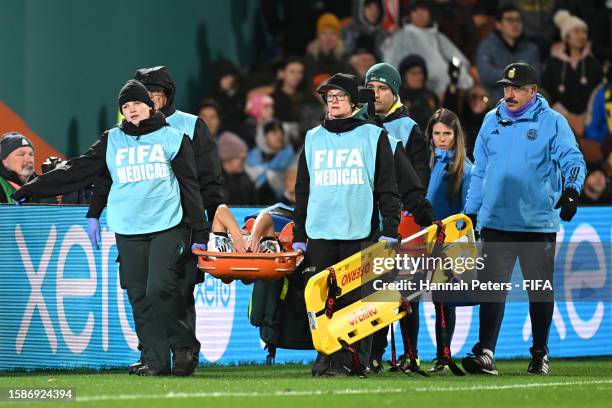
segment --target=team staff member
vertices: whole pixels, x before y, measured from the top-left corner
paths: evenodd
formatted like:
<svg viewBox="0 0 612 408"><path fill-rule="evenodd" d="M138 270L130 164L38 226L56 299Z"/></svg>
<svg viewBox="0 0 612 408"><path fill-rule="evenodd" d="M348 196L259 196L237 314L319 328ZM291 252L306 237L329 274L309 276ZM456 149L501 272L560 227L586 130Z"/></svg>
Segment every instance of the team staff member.
<svg viewBox="0 0 612 408"><path fill-rule="evenodd" d="M375 110L384 127L391 136L402 141L407 154L420 179L422 186L426 189L428 185L430 176L429 159L429 150L424 135L416 122L409 117L408 110L401 102L398 94L401 83L401 77L396 68L386 63L379 63L372 66L366 74L365 83L367 87L375 91Z"/></svg>
<svg viewBox="0 0 612 408"><path fill-rule="evenodd" d="M108 131L82 156L71 160L63 167L50 172L25 185L13 195L16 200L52 196L80 189L108 171L112 180L108 203L108 225L115 232L118 251L123 266L120 270L120 281L127 290L135 319L142 322L140 340L142 344L145 364L136 372L141 375L166 375L170 373L170 350L173 350L173 375L191 375L198 363L200 344L187 324L177 274L178 266L190 252L190 227L193 234L193 241L201 243L208 241L208 225L203 218L203 209L196 176L194 155L189 138L167 124L162 114L156 111L145 87L137 81L131 79L121 90L118 100L120 110L125 118L118 126Z"/></svg>
<svg viewBox="0 0 612 408"><path fill-rule="evenodd" d="M465 137L459 119L455 113L442 107L435 112L430 119L425 133L430 144L435 146L431 156L431 164L432 172L427 193L427 197L432 203L435 213L435 218L439 220L461 212L465 205L473 165L467 157ZM446 303L435 302L436 322L435 326L436 336L436 357L431 372L439 372L444 371L449 362L444 349L446 345L450 348L455 326L455 306Z"/></svg>
<svg viewBox="0 0 612 408"><path fill-rule="evenodd" d="M396 243L400 204L395 175L393 155L386 131L372 123L363 109L355 110L358 94L358 85L354 76L346 74L336 74L317 89L327 102L328 114L321 126L316 127L307 132L303 150L299 157L296 190L294 249L308 252L316 271L320 271L362 250L362 244L378 239L379 211L382 218L381 239ZM329 359L320 354L313 366L313 375L349 375L350 357L343 352L337 352Z"/></svg>
<svg viewBox="0 0 612 408"><path fill-rule="evenodd" d="M525 280L548 280L552 286L556 233L559 228L559 218L569 222L576 213L578 200L585 178L585 162L566 119L550 108L546 100L538 93L536 69L525 63L514 63L505 67L503 79L498 82L504 89L504 99L485 118L477 139L474 153L475 163L464 212L476 221L482 237L485 266L479 274L479 281L509 283L517 256ZM463 359L462 365L469 373L485 373L497 375L494 353L504 313L506 290L495 293L481 294L480 317L479 341L473 348L473 354ZM552 290L529 290L529 295L533 342L528 372L534 374L547 374L549 370L547 341L554 307Z"/></svg>
<svg viewBox="0 0 612 408"><path fill-rule="evenodd" d="M423 189L421 199L408 206L404 205L404 209L414 214L416 224L426 227L433 223L433 211L430 203L424 196L430 179L429 152L425 138L416 122L409 117L407 108L402 104L398 94L401 83L400 73L391 64L381 63L372 66L366 74L365 85L375 92L375 111L382 124L392 137L401 140L405 148L405 152L418 176ZM412 312L400 321L405 345L409 341L416 355L417 349L419 326L419 303L418 298L410 303ZM381 359L387 344L387 332L383 330L376 333L373 339L371 369L378 372ZM402 189L402 182L398 177L398 189ZM402 363L409 360L402 358ZM400 159L395 161L400 164Z"/></svg>
<svg viewBox="0 0 612 408"><path fill-rule="evenodd" d="M204 122L196 116L176 109L175 104L176 85L165 66L157 66L150 68L142 68L136 71L134 78L144 84L155 105L155 109L163 113L169 125L188 135L192 141L202 201L211 224L217 208L223 201L221 182L221 171L216 143ZM110 187L110 179L97 180L89 210L87 214L90 239L97 248L100 228L98 220L106 204ZM199 282L202 276L194 262L186 262L184 270L184 276L181 276L180 283L190 326L195 333L196 327L195 300L193 296L195 284ZM143 365L141 359L129 368L131 374ZM140 332L139 322L135 322L136 334Z"/></svg>

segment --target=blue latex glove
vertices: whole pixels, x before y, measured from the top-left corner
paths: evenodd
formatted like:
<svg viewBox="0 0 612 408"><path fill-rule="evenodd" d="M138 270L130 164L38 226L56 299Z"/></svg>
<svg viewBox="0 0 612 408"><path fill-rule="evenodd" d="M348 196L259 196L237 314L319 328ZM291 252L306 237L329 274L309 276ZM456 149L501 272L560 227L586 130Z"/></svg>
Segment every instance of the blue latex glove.
<svg viewBox="0 0 612 408"><path fill-rule="evenodd" d="M95 250L99 250L99 245L101 241L101 236L99 219L95 218L87 218L87 233L91 243Z"/></svg>
<svg viewBox="0 0 612 408"><path fill-rule="evenodd" d="M398 243L398 239L392 237L384 236L380 236L378 240L378 242L382 241L386 241L389 244L393 245Z"/></svg>
<svg viewBox="0 0 612 408"><path fill-rule="evenodd" d="M207 250L207 246L206 244L194 243L193 243L191 247L191 250L197 249L200 250L205 251Z"/></svg>
<svg viewBox="0 0 612 408"><path fill-rule="evenodd" d="M307 248L307 244L304 242L294 242L292 245L292 249L297 252L300 251L302 252L306 252Z"/></svg>

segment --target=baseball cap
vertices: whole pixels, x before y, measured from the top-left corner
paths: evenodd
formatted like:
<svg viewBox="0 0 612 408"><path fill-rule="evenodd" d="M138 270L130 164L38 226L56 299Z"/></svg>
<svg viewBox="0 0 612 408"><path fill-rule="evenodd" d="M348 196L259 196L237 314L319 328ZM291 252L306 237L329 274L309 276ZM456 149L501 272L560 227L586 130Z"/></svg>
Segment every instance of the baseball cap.
<svg viewBox="0 0 612 408"><path fill-rule="evenodd" d="M538 84L538 78L534 67L527 63L521 62L509 64L504 70L503 79L497 81L497 84L502 85L510 85L518 87L529 85Z"/></svg>

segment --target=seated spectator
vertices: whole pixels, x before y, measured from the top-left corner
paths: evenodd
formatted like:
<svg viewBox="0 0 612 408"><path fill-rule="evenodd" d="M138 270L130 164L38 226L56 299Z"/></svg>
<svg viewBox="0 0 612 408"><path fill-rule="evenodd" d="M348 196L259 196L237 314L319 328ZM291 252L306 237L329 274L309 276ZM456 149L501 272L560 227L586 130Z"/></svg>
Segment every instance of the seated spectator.
<svg viewBox="0 0 612 408"><path fill-rule="evenodd" d="M584 135L585 139L591 140L599 143L603 143L607 139L612 137L612 115L608 112L612 112L612 66L608 66L608 70L606 74L607 81L599 85L593 92L593 96L588 106L586 117L586 126L584 130Z"/></svg>
<svg viewBox="0 0 612 408"><path fill-rule="evenodd" d="M457 87L462 90L467 90L472 86L474 81L468 73L470 64L465 56L445 35L439 32L437 24L432 22L430 7L430 2L422 0L414 0L410 6L410 22L383 42L383 61L397 67L402 59L408 55L413 54L419 55L426 61L428 74L427 87L436 93L441 100L452 81L449 75L449 67L452 61L458 62L460 71L457 80Z"/></svg>
<svg viewBox="0 0 612 408"><path fill-rule="evenodd" d="M559 49L551 55L543 75L542 86L549 93L551 107L565 116L574 131L579 137L584 134L585 114L591 93L601 82L603 75L601 65L592 55L588 38L588 28L583 21L564 10L559 10L555 15L555 24L560 28L562 40L565 44L565 49Z"/></svg>
<svg viewBox="0 0 612 408"><path fill-rule="evenodd" d="M374 53L371 49L367 48L358 48L350 57L348 62L350 67L356 75L357 79L359 83L363 83L365 79L366 74L370 67L377 63L377 59Z"/></svg>
<svg viewBox="0 0 612 408"><path fill-rule="evenodd" d="M279 201L283 197L285 184L286 172L295 159L295 153L292 146L288 142L281 122L277 120L273 120L264 126L264 138L256 140L256 147L249 152L246 162L246 171L249 175L255 184L257 201L258 204L272 204Z"/></svg>
<svg viewBox="0 0 612 408"><path fill-rule="evenodd" d="M212 136L216 139L219 135L222 128L221 116L220 112L220 108L219 104L212 99L204 99L198 108L197 114L206 124Z"/></svg>
<svg viewBox="0 0 612 408"><path fill-rule="evenodd" d="M382 43L387 35L386 30L382 27L383 15L383 4L382 0L364 0L359 2L357 16L353 20L342 32L342 36L348 54L353 54L360 48L359 43L366 41L371 44L373 50L379 50ZM366 77L364 76L360 82ZM380 58L380 55L375 56Z"/></svg>
<svg viewBox="0 0 612 408"><path fill-rule="evenodd" d="M36 177L34 170L34 148L30 140L23 135L17 132L7 132L0 139L0 203L15 203L11 195L30 180Z"/></svg>
<svg viewBox="0 0 612 408"><path fill-rule="evenodd" d="M212 64L212 80L210 88L211 92L210 96L217 102L221 109L223 115L224 125L224 129L242 135L244 131L244 121L246 118L244 111L245 103L245 93L241 81L241 76L235 65L228 60L221 59Z"/></svg>
<svg viewBox="0 0 612 408"><path fill-rule="evenodd" d="M467 92L461 109L462 115L462 124L464 131L466 142L466 153L469 159L474 161L473 152L477 136L479 132L485 116L489 110L493 109L494 103L486 89L480 85L476 85Z"/></svg>
<svg viewBox="0 0 612 408"><path fill-rule="evenodd" d="M474 22L470 11L468 7L460 2L452 0L434 0L431 8L433 20L436 22L441 32L445 34L466 56L470 61L474 60L476 48L479 40Z"/></svg>
<svg viewBox="0 0 612 408"><path fill-rule="evenodd" d="M410 117L417 122L422 129L426 129L429 119L440 106L439 98L435 93L425 87L427 80L428 73L426 63L422 57L413 54L406 57L400 63L399 70L402 80L402 84L399 90L399 96L402 103L407 107Z"/></svg>
<svg viewBox="0 0 612 408"><path fill-rule="evenodd" d="M487 89L494 103L500 100L503 96L503 89L495 83L503 76L503 71L506 66L514 62L521 61L526 62L533 66L539 76L541 72L540 57L537 45L526 39L523 34L523 25L522 18L517 7L512 5L507 5L500 8L496 16L495 30L479 44L476 59L481 82Z"/></svg>
<svg viewBox="0 0 612 408"><path fill-rule="evenodd" d="M275 115L275 101L268 95L256 95L251 97L247 103L246 111L249 116L246 121L246 125L247 131L244 138L249 148L253 148L255 145L255 140L263 138L263 132L264 124L267 123L273 119Z"/></svg>
<svg viewBox="0 0 612 408"><path fill-rule="evenodd" d="M271 96L274 102L275 117L282 121L287 136L292 143L301 144L302 136L299 131L300 113L306 96L300 87L304 78L304 64L302 60L296 57L288 57L277 71L277 77L278 81L274 90Z"/></svg>
<svg viewBox="0 0 612 408"><path fill-rule="evenodd" d="M581 205L608 205L612 204L612 185L610 180L606 175L600 165L591 166L591 168L585 180L584 188L579 201Z"/></svg>
<svg viewBox="0 0 612 408"><path fill-rule="evenodd" d="M331 13L324 13L319 18L317 22L317 37L308 45L305 59L306 73L306 77L310 79L319 74L326 73L332 75L339 72L346 72L348 65L348 57L345 46L340 37L341 25L337 17Z"/></svg>
<svg viewBox="0 0 612 408"><path fill-rule="evenodd" d="M527 39L537 45L541 58L545 58L547 54L554 35L554 27L551 23L555 8L556 1L550 0L545 1L537 0L500 0L500 4L511 4L517 7L522 17L523 23L523 31Z"/></svg>
<svg viewBox="0 0 612 408"><path fill-rule="evenodd" d="M255 188L253 183L245 171L245 162L248 150L246 143L236 135L230 132L224 132L219 136L218 143L218 150L221 161L222 169L222 185L224 196L224 202L230 205L241 205L243 206L255 204Z"/></svg>

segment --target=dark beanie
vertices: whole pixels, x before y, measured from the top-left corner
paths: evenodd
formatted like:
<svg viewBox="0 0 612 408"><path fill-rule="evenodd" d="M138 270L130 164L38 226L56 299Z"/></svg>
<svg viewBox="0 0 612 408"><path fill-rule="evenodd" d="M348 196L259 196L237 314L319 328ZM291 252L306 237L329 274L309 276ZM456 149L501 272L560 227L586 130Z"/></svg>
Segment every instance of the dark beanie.
<svg viewBox="0 0 612 408"><path fill-rule="evenodd" d="M358 83L354 75L341 73L337 73L330 78L322 84L317 88L317 93L323 94L332 89L339 89L345 92L350 95L352 104L358 104Z"/></svg>
<svg viewBox="0 0 612 408"><path fill-rule="evenodd" d="M154 103L149 96L149 94L145 86L141 82L131 79L124 85L119 94L118 101L119 109L121 112L121 108L125 103L133 101L138 101L142 102L146 104L152 109L154 109Z"/></svg>
<svg viewBox="0 0 612 408"><path fill-rule="evenodd" d="M383 83L387 85L390 89L394 95L397 95L402 81L399 73L396 68L391 65L387 63L379 63L374 65L367 71L365 79L365 86L369 83L374 81Z"/></svg>
<svg viewBox="0 0 612 408"><path fill-rule="evenodd" d="M34 148L31 142L28 138L21 134L13 131L14 132L8 132L1 136L0 141L0 160L5 159L10 153L19 148L23 147L27 147Z"/></svg>

